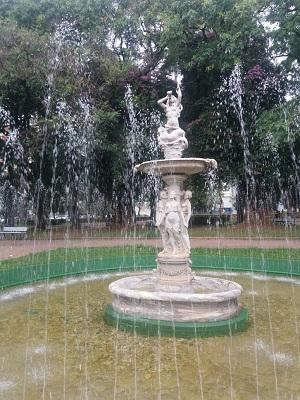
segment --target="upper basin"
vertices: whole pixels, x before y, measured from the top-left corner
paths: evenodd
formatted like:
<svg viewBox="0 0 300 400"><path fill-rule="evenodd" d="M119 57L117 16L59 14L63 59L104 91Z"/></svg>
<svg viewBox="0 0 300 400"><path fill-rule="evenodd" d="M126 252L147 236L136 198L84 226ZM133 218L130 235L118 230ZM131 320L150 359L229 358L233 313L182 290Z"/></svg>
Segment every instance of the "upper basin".
<svg viewBox="0 0 300 400"><path fill-rule="evenodd" d="M207 171L213 169L217 168L217 164L216 160L212 159L196 158L179 158L175 159L169 159L153 160L141 163L135 166L135 170L141 172L157 175L182 174L185 175L191 175Z"/></svg>

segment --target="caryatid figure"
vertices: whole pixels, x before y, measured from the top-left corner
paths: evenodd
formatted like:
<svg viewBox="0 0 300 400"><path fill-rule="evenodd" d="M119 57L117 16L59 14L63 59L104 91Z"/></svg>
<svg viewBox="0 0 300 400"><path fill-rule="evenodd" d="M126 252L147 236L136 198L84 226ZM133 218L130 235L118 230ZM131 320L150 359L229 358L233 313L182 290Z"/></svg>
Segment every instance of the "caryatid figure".
<svg viewBox="0 0 300 400"><path fill-rule="evenodd" d="M183 199L181 203L182 213L183 211L184 223L184 230L183 228L184 234L183 233L184 238L186 247L190 252L191 245L190 247L190 242L188 232L188 227L192 212L190 199L192 198L192 192L189 190L183 192Z"/></svg>
<svg viewBox="0 0 300 400"><path fill-rule="evenodd" d="M169 198L166 204L166 208L165 215L166 213L165 222L167 251L173 254L179 254L189 252L189 249L186 242L185 233L185 221L180 202L177 198L175 191L171 191Z"/></svg>
<svg viewBox="0 0 300 400"><path fill-rule="evenodd" d="M160 198L157 204L156 211L156 225L160 232L162 239L164 248L162 252L163 254L165 250L167 245L166 240L165 216L166 210L166 206L168 195L167 191L163 189L160 193Z"/></svg>

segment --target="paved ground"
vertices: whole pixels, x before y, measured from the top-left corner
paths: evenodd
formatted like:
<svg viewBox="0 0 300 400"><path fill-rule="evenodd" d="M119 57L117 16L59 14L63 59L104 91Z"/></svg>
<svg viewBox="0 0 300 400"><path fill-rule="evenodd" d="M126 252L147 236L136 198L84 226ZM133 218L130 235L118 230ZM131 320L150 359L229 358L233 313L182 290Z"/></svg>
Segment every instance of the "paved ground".
<svg viewBox="0 0 300 400"><path fill-rule="evenodd" d="M0 240L0 259L7 259L13 257L17 257L45 250L58 248L91 247L108 247L138 244L148 246L160 247L161 243L160 239L125 239L111 238L107 239L103 238L98 238L96 239L82 239L60 240L46 241L48 240ZM213 248L241 248L245 247L268 248L300 248L300 239L243 239L231 238L192 238L191 243L192 247Z"/></svg>

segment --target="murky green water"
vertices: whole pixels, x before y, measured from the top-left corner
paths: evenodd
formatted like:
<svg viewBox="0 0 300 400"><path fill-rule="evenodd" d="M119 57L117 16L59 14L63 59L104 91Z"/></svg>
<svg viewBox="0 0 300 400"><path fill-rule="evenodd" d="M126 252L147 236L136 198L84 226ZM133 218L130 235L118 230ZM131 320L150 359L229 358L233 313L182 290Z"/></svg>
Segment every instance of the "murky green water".
<svg viewBox="0 0 300 400"><path fill-rule="evenodd" d="M151 399L212 400L229 399L248 400L300 399L300 362L299 351L300 329L300 281L263 280L257 275L254 280L248 275L226 276L241 284L245 289L241 301L248 309L251 318L249 330L237 336L190 340L167 338L140 337L129 333L117 332L102 321L103 306L111 300L107 288L109 283L117 278L106 279L50 281L48 286L43 284L5 292L0 299L0 399L11 400L66 399L70 400Z"/></svg>

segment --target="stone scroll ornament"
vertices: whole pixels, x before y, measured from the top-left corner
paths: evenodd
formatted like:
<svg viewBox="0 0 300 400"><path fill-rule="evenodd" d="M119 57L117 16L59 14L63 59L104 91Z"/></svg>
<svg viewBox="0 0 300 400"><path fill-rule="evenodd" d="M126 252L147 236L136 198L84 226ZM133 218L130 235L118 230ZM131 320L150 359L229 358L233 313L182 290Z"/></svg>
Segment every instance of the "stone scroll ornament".
<svg viewBox="0 0 300 400"><path fill-rule="evenodd" d="M158 132L158 142L164 153L165 159L181 158L183 150L185 150L188 146L188 142L185 136L184 130L180 128L178 120L181 112L183 108L181 103L182 93L178 82L176 91L177 97L172 94L172 90L167 92L167 96L161 99L157 102L163 109L167 117L167 121L164 127L159 127Z"/></svg>

